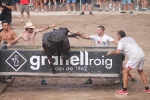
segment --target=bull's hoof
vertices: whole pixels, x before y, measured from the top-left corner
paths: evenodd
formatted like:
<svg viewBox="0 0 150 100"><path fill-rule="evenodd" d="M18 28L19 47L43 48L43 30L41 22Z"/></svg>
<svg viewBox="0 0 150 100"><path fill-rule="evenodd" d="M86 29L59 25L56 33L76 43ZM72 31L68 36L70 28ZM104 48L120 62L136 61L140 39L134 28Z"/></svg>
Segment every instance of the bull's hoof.
<svg viewBox="0 0 150 100"><path fill-rule="evenodd" d="M54 60L56 59L52 58L53 63L56 61Z"/></svg>
<svg viewBox="0 0 150 100"><path fill-rule="evenodd" d="M70 58L66 56L61 56L61 59L66 60L70 60Z"/></svg>
<svg viewBox="0 0 150 100"><path fill-rule="evenodd" d="M52 74L56 74L56 70L54 70L53 69Z"/></svg>

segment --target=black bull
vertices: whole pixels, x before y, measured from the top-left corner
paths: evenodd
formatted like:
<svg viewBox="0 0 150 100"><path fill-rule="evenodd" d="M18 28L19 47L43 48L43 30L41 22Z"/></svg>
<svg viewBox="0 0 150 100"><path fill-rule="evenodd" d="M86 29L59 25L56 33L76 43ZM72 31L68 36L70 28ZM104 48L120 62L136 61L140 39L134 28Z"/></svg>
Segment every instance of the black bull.
<svg viewBox="0 0 150 100"><path fill-rule="evenodd" d="M42 39L43 44L42 45L45 52L50 62L50 64L52 68L52 73L55 74L56 72L55 67L54 69L53 63L56 62L52 59L52 55L56 55L56 53L59 57L61 54L61 58L65 60L66 59L70 59L67 56L68 50L70 50L70 44L68 38L69 37L73 37L78 38L76 37L77 35L78 34L74 34L68 35L69 30L66 28L58 28L60 29L55 29L52 31L44 34L43 37L43 41Z"/></svg>

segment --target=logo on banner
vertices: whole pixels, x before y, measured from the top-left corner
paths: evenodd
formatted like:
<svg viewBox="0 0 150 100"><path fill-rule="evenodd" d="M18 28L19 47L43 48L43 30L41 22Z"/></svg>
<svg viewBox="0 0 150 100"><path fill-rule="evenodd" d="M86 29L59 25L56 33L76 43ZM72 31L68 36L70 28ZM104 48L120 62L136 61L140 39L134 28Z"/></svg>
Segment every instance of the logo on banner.
<svg viewBox="0 0 150 100"><path fill-rule="evenodd" d="M12 67L15 71L18 71L27 61L21 54L16 51L14 51L5 61L8 65Z"/></svg>

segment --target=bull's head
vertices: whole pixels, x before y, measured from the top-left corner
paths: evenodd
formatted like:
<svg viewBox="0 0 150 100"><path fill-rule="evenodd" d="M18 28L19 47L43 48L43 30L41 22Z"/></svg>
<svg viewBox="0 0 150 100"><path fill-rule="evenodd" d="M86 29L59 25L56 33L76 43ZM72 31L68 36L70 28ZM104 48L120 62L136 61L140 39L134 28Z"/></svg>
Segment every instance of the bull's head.
<svg viewBox="0 0 150 100"><path fill-rule="evenodd" d="M65 27L61 27L58 29L56 28L52 30L59 30L60 31L68 37L73 37L78 39L78 37L76 37L80 35L72 32L69 31L71 30L67 30L69 29ZM70 33L70 34L67 33L71 32Z"/></svg>
<svg viewBox="0 0 150 100"><path fill-rule="evenodd" d="M61 27L59 29L62 33L63 31L63 35L64 33L67 37L68 36L68 32L71 32L67 29L69 28Z"/></svg>

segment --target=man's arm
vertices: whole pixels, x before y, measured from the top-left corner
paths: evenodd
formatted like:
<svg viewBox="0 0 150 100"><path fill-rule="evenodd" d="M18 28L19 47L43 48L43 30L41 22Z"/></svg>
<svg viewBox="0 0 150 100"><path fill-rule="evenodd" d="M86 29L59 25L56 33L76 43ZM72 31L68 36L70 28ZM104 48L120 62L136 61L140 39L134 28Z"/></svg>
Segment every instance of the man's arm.
<svg viewBox="0 0 150 100"><path fill-rule="evenodd" d="M14 31L12 31L12 36L14 41L17 37ZM19 43L18 42L18 40L16 40L13 44Z"/></svg>
<svg viewBox="0 0 150 100"><path fill-rule="evenodd" d="M2 9L4 8L0 7L0 11L4 10Z"/></svg>
<svg viewBox="0 0 150 100"><path fill-rule="evenodd" d="M107 56L113 54L120 54L121 50L117 49L113 51L109 51L107 54Z"/></svg>
<svg viewBox="0 0 150 100"><path fill-rule="evenodd" d="M112 43L116 43L114 44L118 45L118 41L117 40L113 40Z"/></svg>
<svg viewBox="0 0 150 100"><path fill-rule="evenodd" d="M19 36L12 41L11 40L10 45L12 45L18 43L18 40L22 38L22 34L19 35Z"/></svg>
<svg viewBox="0 0 150 100"><path fill-rule="evenodd" d="M34 32L36 33L48 30L50 28L54 28L55 26L55 24L51 24L53 25L49 25L48 27L37 30Z"/></svg>
<svg viewBox="0 0 150 100"><path fill-rule="evenodd" d="M4 3L2 3L2 6L4 6L9 9L12 10L13 6L9 6Z"/></svg>
<svg viewBox="0 0 150 100"><path fill-rule="evenodd" d="M1 46L1 42L2 38L0 34L0 36L0 44Z"/></svg>

